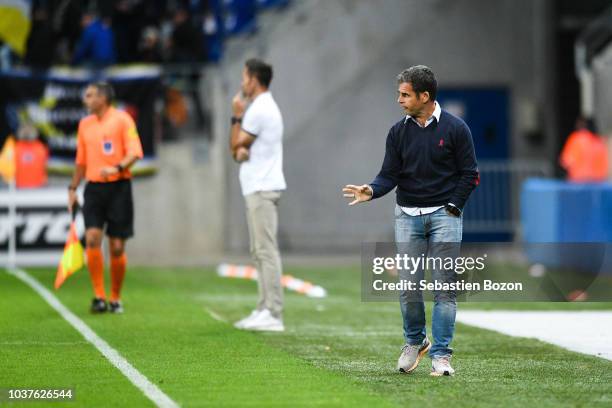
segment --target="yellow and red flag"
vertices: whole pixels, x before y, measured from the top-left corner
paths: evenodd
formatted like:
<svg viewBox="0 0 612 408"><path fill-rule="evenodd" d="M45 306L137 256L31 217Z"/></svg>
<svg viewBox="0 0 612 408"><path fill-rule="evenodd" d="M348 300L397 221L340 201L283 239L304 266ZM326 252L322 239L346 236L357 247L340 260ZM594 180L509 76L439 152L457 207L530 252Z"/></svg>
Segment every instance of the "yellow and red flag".
<svg viewBox="0 0 612 408"><path fill-rule="evenodd" d="M0 153L0 175L6 183L12 183L15 179L16 169L15 146L15 141L13 137L9 136L6 140L2 149Z"/></svg>
<svg viewBox="0 0 612 408"><path fill-rule="evenodd" d="M78 237L74 218L71 223L69 235L65 245L64 251L58 268L55 283L55 289L58 289L69 276L76 272L84 266L84 249Z"/></svg>

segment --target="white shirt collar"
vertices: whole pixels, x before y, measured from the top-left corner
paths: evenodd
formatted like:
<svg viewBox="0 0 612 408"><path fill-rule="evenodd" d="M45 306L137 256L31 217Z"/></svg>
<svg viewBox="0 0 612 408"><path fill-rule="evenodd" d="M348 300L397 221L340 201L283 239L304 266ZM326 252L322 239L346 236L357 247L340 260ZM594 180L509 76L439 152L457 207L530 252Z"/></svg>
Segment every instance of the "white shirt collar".
<svg viewBox="0 0 612 408"><path fill-rule="evenodd" d="M438 102L436 100L434 103L434 110L431 117L428 118L426 122L424 127L426 127L432 123L434 119L438 122L439 122L441 114L441 108ZM406 115L406 117L404 123L406 123L408 119L411 119L420 126L420 125L417 120L413 118L409 115Z"/></svg>

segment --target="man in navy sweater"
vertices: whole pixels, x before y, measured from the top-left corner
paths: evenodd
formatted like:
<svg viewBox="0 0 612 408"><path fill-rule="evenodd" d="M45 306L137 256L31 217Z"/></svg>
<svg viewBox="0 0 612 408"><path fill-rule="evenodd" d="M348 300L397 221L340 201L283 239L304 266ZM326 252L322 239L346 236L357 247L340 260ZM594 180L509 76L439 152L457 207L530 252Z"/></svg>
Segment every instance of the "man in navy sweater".
<svg viewBox="0 0 612 408"><path fill-rule="evenodd" d="M395 235L398 251L413 257L445 258L449 256L458 256L462 233L462 210L471 192L479 184L479 176L471 133L464 121L441 109L436 100L437 82L433 73L427 66L419 65L406 69L398 75L398 102L407 115L390 128L386 141L386 151L381 170L373 182L359 186L350 184L343 188L344 196L353 200L348 205L353 205L381 197L396 188ZM409 374L415 370L423 356L428 352L432 360L431 376L454 375L450 360L453 350L449 347L454 334L456 310L456 291L433 290L434 304L432 318L433 345L427 337L425 326L425 308L421 291L408 290L400 293L400 304L403 320L405 345L398 361L398 371ZM455 270L433 267L432 280L442 282L456 282ZM399 279L415 281L423 280L424 270L412 271L399 270Z"/></svg>

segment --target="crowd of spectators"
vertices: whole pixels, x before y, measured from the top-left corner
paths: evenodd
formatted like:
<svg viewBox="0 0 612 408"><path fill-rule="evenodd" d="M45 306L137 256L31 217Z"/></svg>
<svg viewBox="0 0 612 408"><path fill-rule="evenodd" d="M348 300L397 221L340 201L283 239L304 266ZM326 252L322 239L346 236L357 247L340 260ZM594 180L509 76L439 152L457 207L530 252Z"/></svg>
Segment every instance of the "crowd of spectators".
<svg viewBox="0 0 612 408"><path fill-rule="evenodd" d="M209 113L200 96L201 64L218 62L222 55L224 41L230 36L256 32L256 13L265 8L278 8L287 5L290 0L30 0L30 27L24 54L20 56L0 40L0 71L7 71L16 66L23 66L37 70L45 70L52 66L67 66L93 68L102 68L117 64L146 63L163 64L165 69L156 98L161 104L156 105L156 112L161 120L155 122L161 139L169 141L181 138L181 129L186 125L195 126L206 138L211 138ZM31 141L18 136L18 142L29 148ZM37 135L31 139L44 144L46 138Z"/></svg>
<svg viewBox="0 0 612 408"><path fill-rule="evenodd" d="M256 28L255 18L259 8L286 5L288 0L70 0L33 0L31 10L31 28L23 63L34 68L46 68L53 65L103 66L137 62L160 63L204 63L218 61L222 54L223 42L226 37L247 32L254 32Z"/></svg>
<svg viewBox="0 0 612 408"><path fill-rule="evenodd" d="M29 66L43 68L56 64L104 66L117 63L146 62L156 63L169 62L204 62L216 59L208 46L219 33L218 26L214 14L208 1L128 0L94 1L62 0L35 0L32 4L31 19L32 25L23 62Z"/></svg>

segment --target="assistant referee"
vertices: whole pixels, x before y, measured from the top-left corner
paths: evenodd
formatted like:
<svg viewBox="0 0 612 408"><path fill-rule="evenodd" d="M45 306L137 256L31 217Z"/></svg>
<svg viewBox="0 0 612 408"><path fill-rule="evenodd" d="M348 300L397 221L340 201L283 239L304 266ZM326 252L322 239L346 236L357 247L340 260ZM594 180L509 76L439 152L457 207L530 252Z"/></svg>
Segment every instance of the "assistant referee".
<svg viewBox="0 0 612 408"><path fill-rule="evenodd" d="M111 106L114 96L113 88L106 82L96 82L88 85L85 91L83 99L84 104L91 114L81 120L78 127L75 171L69 189L69 208L72 209L77 200L76 190L83 177L87 180L84 195L83 212L86 230L87 263L95 295L91 307L91 313L101 313L109 310L113 313L122 313L123 309L120 297L121 289L126 270L127 260L125 253L125 241L133 235L133 206L130 167L144 155L134 120L126 113ZM111 291L108 305L104 282L104 260L101 248L104 230L109 239L110 251Z"/></svg>

